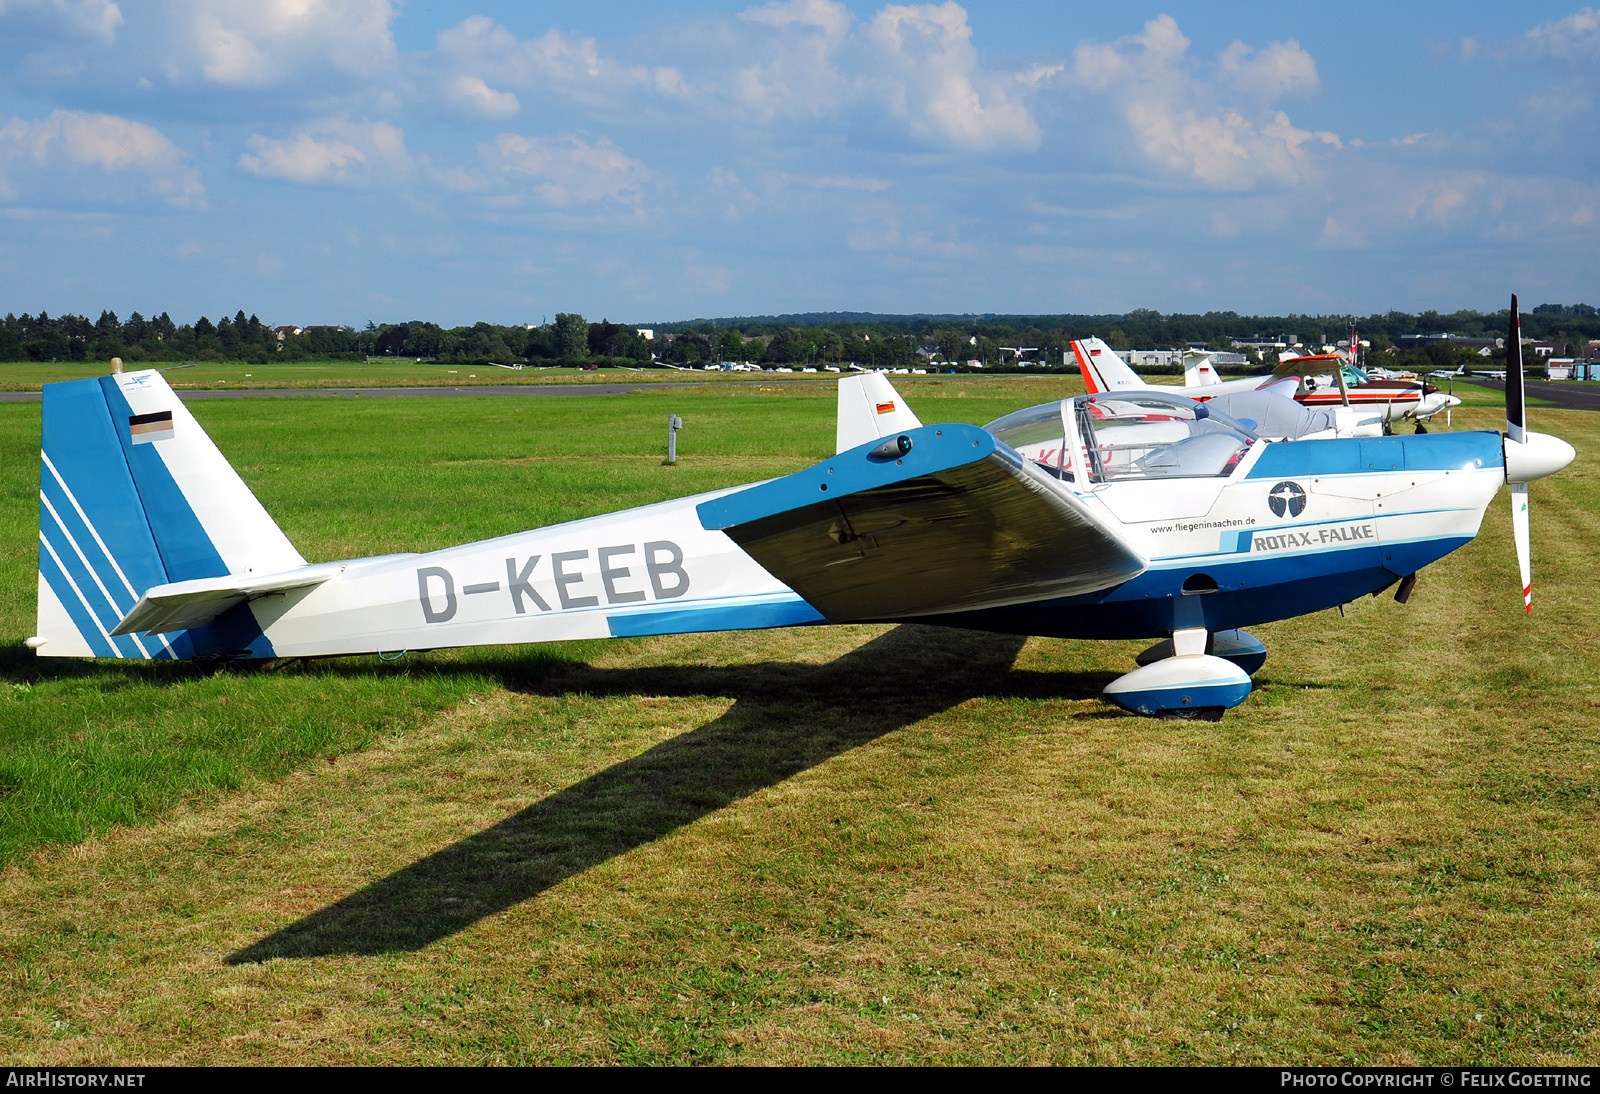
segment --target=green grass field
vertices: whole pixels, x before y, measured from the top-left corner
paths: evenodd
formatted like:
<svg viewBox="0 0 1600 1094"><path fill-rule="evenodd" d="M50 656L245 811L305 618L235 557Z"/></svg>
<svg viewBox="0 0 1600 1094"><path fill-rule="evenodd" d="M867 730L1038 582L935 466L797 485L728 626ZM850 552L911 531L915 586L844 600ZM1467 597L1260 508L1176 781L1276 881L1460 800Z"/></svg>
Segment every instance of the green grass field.
<svg viewBox="0 0 1600 1094"><path fill-rule="evenodd" d="M1600 415L1540 409L1532 423L1578 445L1578 463L1533 487L1536 615L1523 618L1503 496L1475 542L1425 572L1408 607L1383 598L1255 629L1271 650L1252 697L1218 725L1128 718L1097 698L1143 643L1085 643L881 626L674 637L323 662L214 675L188 667L44 662L20 646L32 629L39 408L0 404L0 1054L8 1063L259 1062L915 1062L1586 1063L1595 1057L1600 996L1600 705L1594 611ZM829 454L834 426L831 388L775 385L586 398L197 402L194 411L308 559L426 549L788 472ZM1058 380L978 378L901 385L922 419L978 422L1064 392ZM662 466L666 414L685 416L680 466ZM1457 408L1456 428L1494 428L1493 406Z"/></svg>
<svg viewBox="0 0 1600 1094"><path fill-rule="evenodd" d="M416 386L479 386L512 384L738 382L777 382L828 379L829 373L774 373L712 372L661 367L580 369L567 367L526 367L522 369L408 361L309 360L280 363L257 364L238 362L145 362L127 365L129 371L153 368L164 369L169 384L178 390L242 388L251 389L286 388ZM109 368L104 362L76 363L0 363L0 391L36 391L45 383L103 375Z"/></svg>

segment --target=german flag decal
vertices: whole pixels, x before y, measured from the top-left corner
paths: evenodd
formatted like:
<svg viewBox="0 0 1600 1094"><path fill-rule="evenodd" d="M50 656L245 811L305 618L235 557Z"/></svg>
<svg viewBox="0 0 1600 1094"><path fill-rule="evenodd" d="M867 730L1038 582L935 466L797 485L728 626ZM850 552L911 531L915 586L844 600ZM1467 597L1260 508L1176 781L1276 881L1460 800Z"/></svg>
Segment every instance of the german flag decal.
<svg viewBox="0 0 1600 1094"><path fill-rule="evenodd" d="M891 401L876 404L876 412L881 415L891 413L895 411L896 407L895 403Z"/></svg>
<svg viewBox="0 0 1600 1094"><path fill-rule="evenodd" d="M154 413L130 416L129 421L132 444L150 443L161 440L170 439L174 436L173 418L171 410Z"/></svg>

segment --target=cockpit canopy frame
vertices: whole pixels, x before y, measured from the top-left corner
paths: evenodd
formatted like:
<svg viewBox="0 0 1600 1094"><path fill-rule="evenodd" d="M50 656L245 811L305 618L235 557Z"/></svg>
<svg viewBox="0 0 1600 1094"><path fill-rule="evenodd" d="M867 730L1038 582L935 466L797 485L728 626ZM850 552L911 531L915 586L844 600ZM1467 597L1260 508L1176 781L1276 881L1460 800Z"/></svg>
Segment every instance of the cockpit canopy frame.
<svg viewBox="0 0 1600 1094"><path fill-rule="evenodd" d="M1092 484L1119 481L1227 476L1260 438L1249 426L1194 399L1162 393L1141 391L1091 394L1026 408L990 422L983 428L1043 470L1062 481Z"/></svg>

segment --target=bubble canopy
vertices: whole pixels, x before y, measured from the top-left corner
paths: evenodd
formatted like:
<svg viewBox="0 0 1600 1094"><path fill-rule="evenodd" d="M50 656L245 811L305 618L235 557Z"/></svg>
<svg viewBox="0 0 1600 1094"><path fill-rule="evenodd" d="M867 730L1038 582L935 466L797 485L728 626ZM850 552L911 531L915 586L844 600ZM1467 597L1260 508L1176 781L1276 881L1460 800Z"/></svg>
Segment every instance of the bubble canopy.
<svg viewBox="0 0 1600 1094"><path fill-rule="evenodd" d="M1193 399L1156 392L1096 393L1019 410L985 425L987 431L1051 474L1069 480L1075 477L1068 451L1067 422L1070 415L1076 426L1083 468L1090 482L1226 476L1259 438L1248 426Z"/></svg>

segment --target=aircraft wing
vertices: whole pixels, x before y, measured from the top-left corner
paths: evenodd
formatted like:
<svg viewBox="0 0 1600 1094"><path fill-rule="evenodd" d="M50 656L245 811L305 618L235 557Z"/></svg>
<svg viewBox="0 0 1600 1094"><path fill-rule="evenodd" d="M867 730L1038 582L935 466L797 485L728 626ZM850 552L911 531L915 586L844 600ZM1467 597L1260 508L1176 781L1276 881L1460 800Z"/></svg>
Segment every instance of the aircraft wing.
<svg viewBox="0 0 1600 1094"><path fill-rule="evenodd" d="M112 636L138 633L169 633L203 625L244 600L317 585L345 571L345 563L324 563L268 575L237 574L190 580L156 586L147 590L111 632Z"/></svg>
<svg viewBox="0 0 1600 1094"><path fill-rule="evenodd" d="M982 429L957 423L916 428L877 444L862 445L804 471L702 503L697 509L703 527L723 530L748 554L833 622L902 618L1015 604L1104 590L1142 573L1147 563L1048 475Z"/></svg>

